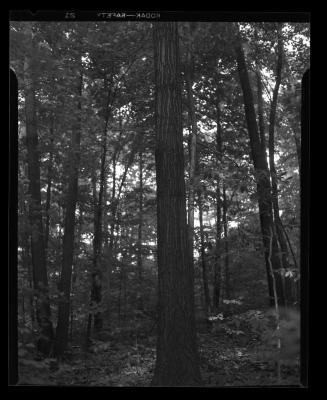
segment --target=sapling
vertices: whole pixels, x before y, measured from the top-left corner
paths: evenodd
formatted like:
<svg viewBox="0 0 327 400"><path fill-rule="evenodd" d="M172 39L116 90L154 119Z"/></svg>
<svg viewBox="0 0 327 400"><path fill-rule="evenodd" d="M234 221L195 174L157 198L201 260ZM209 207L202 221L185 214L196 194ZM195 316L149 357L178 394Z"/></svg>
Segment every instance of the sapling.
<svg viewBox="0 0 327 400"><path fill-rule="evenodd" d="M281 348L280 326L280 313L279 309L277 292L276 287L276 281L271 261L272 247L272 242L273 236L272 229L270 226L270 240L269 251L268 260L273 286L274 302L275 308L276 330L278 355L280 354ZM281 361L279 355L277 358L277 380L279 384L281 380Z"/></svg>

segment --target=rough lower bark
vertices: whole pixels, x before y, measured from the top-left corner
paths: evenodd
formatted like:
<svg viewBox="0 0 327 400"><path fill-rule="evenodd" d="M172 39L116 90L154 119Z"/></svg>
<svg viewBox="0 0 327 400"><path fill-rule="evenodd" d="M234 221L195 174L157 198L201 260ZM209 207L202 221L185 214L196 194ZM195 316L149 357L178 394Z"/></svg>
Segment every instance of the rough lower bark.
<svg viewBox="0 0 327 400"><path fill-rule="evenodd" d="M77 98L76 122L72 128L71 149L70 161L68 174L69 178L66 199L66 208L64 224L63 251L63 255L61 275L59 286L60 291L62 294L62 298L59 304L58 315L58 321L56 335L56 341L55 352L60 358L65 350L68 342L70 306L70 301L71 283L74 246L75 214L78 191L78 180L80 156L81 122L81 100L83 79L82 74L78 77Z"/></svg>
<svg viewBox="0 0 327 400"><path fill-rule="evenodd" d="M272 240L272 250L271 261L275 276L277 292L280 306L285 303L282 278L280 272L280 263L278 255L278 245L275 233L272 212L271 190L270 179L270 174L267 168L266 154L263 151L263 147L260 140L260 136L257 124L252 91L245 59L240 37L238 32L238 39L235 44L235 49L237 60L237 64L240 81L244 99L245 115L249 134L251 153L255 171L255 176L257 184L257 191L260 221L264 250L266 269L268 284L270 304L272 307L274 304L274 296L269 264L269 256L270 236L273 235Z"/></svg>
<svg viewBox="0 0 327 400"><path fill-rule="evenodd" d="M27 54L24 65L25 97L26 135L28 171L30 201L29 202L29 219L31 230L31 248L33 272L33 282L36 293L36 317L39 327L40 336L37 345L38 351L48 356L52 348L53 336L53 329L51 319L51 314L48 287L44 241L41 200L40 173L40 161L35 100L35 89L34 62ZM34 47L33 38L32 39L32 47ZM32 37L31 30L28 34Z"/></svg>
<svg viewBox="0 0 327 400"><path fill-rule="evenodd" d="M182 105L178 34L178 26L176 22L156 22L153 29L154 49L155 84L156 166L157 196L157 215L158 247L157 253L158 267L158 334L156 363L152 386L196 386L201 384L195 327L194 302L194 272L189 257L188 236L186 218L186 204L184 173L184 161L182 127Z"/></svg>

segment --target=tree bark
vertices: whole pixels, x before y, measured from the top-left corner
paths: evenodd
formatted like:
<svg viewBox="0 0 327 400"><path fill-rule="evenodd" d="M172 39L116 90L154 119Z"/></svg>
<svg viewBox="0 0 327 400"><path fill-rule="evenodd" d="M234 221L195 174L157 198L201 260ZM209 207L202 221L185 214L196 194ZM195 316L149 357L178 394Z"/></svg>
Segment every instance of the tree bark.
<svg viewBox="0 0 327 400"><path fill-rule="evenodd" d="M299 173L301 177L301 138L299 134L298 133L296 128L292 128L293 132L294 140L296 145L297 159L298 157Z"/></svg>
<svg viewBox="0 0 327 400"><path fill-rule="evenodd" d="M221 286L221 282L220 278L221 274L221 248L220 250L221 244L221 235L222 231L221 220L221 204L220 195L221 197L220 191L219 182L217 182L216 191L216 240L215 256L214 277L213 301L213 308L214 312L218 312L220 298Z"/></svg>
<svg viewBox="0 0 327 400"><path fill-rule="evenodd" d="M107 97L105 107L105 116L104 127L102 137L102 148L100 166L100 183L98 199L95 211L94 238L93 241L93 267L92 278L91 301L91 306L95 308L94 315L94 328L96 332L102 329L103 325L102 313L97 309L100 307L102 299L102 276L103 274L101 262L102 253L103 231L102 227L103 223L102 219L104 204L104 194L106 183L106 168L107 146L107 134L108 126L111 114L111 108L113 100L112 98L112 78L108 85L106 77L104 80L104 87L107 92Z"/></svg>
<svg viewBox="0 0 327 400"><path fill-rule="evenodd" d="M49 159L47 179L47 188L46 201L45 212L46 216L45 227L45 257L47 261L47 254L49 237L50 221L50 216L49 214L51 202L51 195L52 179L52 175L53 167L52 169L53 158L53 154L54 148L53 150L54 142L54 118L52 115L50 130L50 140Z"/></svg>
<svg viewBox="0 0 327 400"><path fill-rule="evenodd" d="M238 32L238 39L235 45L235 49L237 60L237 64L240 81L244 99L245 115L249 134L251 153L255 171L255 176L257 184L257 191L260 221L264 250L270 305L274 306L274 296L269 264L269 257L270 237L272 231L272 252L271 259L272 265L275 275L278 298L280 306L285 304L283 285L280 273L280 264L278 254L278 245L274 230L272 214L271 189L269 173L267 166L266 155L263 151L263 147L261 142L257 124L252 91L245 59L240 37Z"/></svg>
<svg viewBox="0 0 327 400"><path fill-rule="evenodd" d="M205 314L207 318L210 316L211 308L211 302L209 289L207 268L205 256L205 242L204 238L203 217L203 199L202 190L197 190L198 198L199 217L200 229L200 252L202 271L203 285L205 305Z"/></svg>
<svg viewBox="0 0 327 400"><path fill-rule="evenodd" d="M36 317L39 327L40 337L37 344L38 351L48 357L52 347L53 337L53 328L51 320L51 315L45 254L41 200L39 144L38 140L36 111L35 100L35 81L34 60L27 55L25 59L24 68L26 132L26 137L28 164L29 194L30 198L29 207L29 220L31 228L31 248L33 271L33 282L36 293ZM27 32L31 37L33 51L34 43L31 30Z"/></svg>
<svg viewBox="0 0 327 400"><path fill-rule="evenodd" d="M141 291L142 286L143 266L142 248L143 218L143 155L142 148L139 152L139 220L138 229L137 252L137 258L138 284L138 308L143 310L142 289Z"/></svg>
<svg viewBox="0 0 327 400"><path fill-rule="evenodd" d="M217 172L216 185L216 247L214 277L213 305L215 312L219 312L218 311L221 292L221 245L222 223L222 215L221 208L222 210L221 197L221 189L220 191L221 180ZM221 115L218 91L217 87L217 100L216 98L217 103L216 107L217 115L216 148L217 154L217 171L219 171L221 167L222 163L222 146L221 123Z"/></svg>
<svg viewBox="0 0 327 400"><path fill-rule="evenodd" d="M70 301L71 283L74 246L75 214L78 192L78 180L80 156L81 124L81 102L83 79L81 72L79 78L78 76L76 121L72 128L71 151L68 175L69 177L66 201L66 208L64 226L63 249L63 257L60 284L59 289L63 296L59 304L58 315L58 320L56 336L56 343L55 352L60 358L65 350L68 342L69 327Z"/></svg>
<svg viewBox="0 0 327 400"><path fill-rule="evenodd" d="M275 135L274 137L275 130L277 107L279 87L280 87L282 75L283 57L283 43L281 33L281 26L279 23L278 30L277 55L276 72L276 81L274 86L269 118L269 164L271 180L272 198L273 214L275 227L281 254L283 270L289 270L287 243L282 226L282 222L279 213L278 190L278 186L277 175L274 158L275 152ZM284 277L285 301L285 305L288 306L293 303L292 294L292 280L288 277Z"/></svg>
<svg viewBox="0 0 327 400"><path fill-rule="evenodd" d="M229 262L229 256L228 235L228 230L227 209L227 203L226 190L225 183L223 183L223 219L224 241L224 265L225 289L225 297L227 297L227 299L230 299L230 283Z"/></svg>
<svg viewBox="0 0 327 400"><path fill-rule="evenodd" d="M156 164L157 198L157 214L158 246L157 250L158 270L158 309L159 313L156 367L151 386L196 386L201 384L196 338L194 308L194 272L189 257L188 237L186 217L186 204L184 173L184 160L182 126L182 104L180 70L178 34L178 26L176 22L155 22L153 30L154 50L155 86Z"/></svg>
<svg viewBox="0 0 327 400"><path fill-rule="evenodd" d="M257 67L256 75L257 77L257 87L258 109L259 131L260 136L261 150L263 154L266 154L266 140L264 116L263 103L262 86L262 82L261 73L259 67ZM265 169L268 170L268 168L267 157L265 156L263 162L264 160L265 165Z"/></svg>
<svg viewBox="0 0 327 400"><path fill-rule="evenodd" d="M22 261L23 269L27 271L28 288L33 289L33 268L31 260L31 247L30 234L26 228L27 227L23 227L21 237L22 257ZM35 314L33 296L29 296L28 299L29 308L32 327L34 330L35 318ZM28 211L26 209L26 203L24 199L22 201L22 207L23 215L28 215Z"/></svg>
<svg viewBox="0 0 327 400"><path fill-rule="evenodd" d="M191 25L189 22L188 27L188 41L189 49L187 53L187 61L185 77L189 111L188 112L191 129L189 142L190 144L189 148L190 154L189 181L188 211L188 237L190 257L192 264L194 264L194 207L195 195L196 153L197 131L197 125L195 112L194 99L192 89L194 78L194 63L192 51L193 51L193 41Z"/></svg>

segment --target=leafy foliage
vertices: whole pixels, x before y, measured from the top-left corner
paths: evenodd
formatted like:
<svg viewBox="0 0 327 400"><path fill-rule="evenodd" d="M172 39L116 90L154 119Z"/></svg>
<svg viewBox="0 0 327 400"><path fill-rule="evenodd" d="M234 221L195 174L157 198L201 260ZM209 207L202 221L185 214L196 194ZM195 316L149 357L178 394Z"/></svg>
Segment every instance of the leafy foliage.
<svg viewBox="0 0 327 400"><path fill-rule="evenodd" d="M10 63L17 76L19 85L18 274L20 384L82 384L112 386L145 386L149 384L154 365L154 335L157 321L156 216L156 195L153 50L150 24L139 22L16 22L10 25ZM277 333L274 316L267 309L267 283L258 213L256 177L251 158L242 93L238 79L231 23L200 22L192 24L194 71L193 91L197 124L197 173L194 186L203 199L195 206L195 303L204 380L207 385L268 384L273 383L273 373L268 365L270 361L279 359L293 368L293 376L286 383L298 377L297 364L299 348L299 315L293 311L283 315ZM70 134L77 116L81 118L81 144L72 282L70 298L70 349L64 362L58 364L54 358L37 359L36 346L40 331L36 321L35 296L39 295L33 285L33 268L30 238L34 228L27 217L31 201L28 189L24 72L24 63L27 55L33 59L41 180L41 201L44 226L48 226L46 258L52 321L56 326L58 306L64 299L58 285L60 281L68 179L66 170L70 160ZM293 256L289 256L290 268L283 273L299 284L300 236L300 80L309 63L309 26L302 23L285 23L282 27L284 46L284 65L277 109L275 151L280 214ZM252 87L256 88L256 70L260 68L264 92L263 114L267 127L275 74L276 44L276 23L239 23ZM101 159L105 136L107 141L102 219L103 239L101 246L102 300L99 304L89 304L93 269L95 218L101 183ZM187 23L180 23L181 76L183 83L183 125L186 187L190 187L189 112L185 82L188 48ZM219 266L220 301L218 310L209 319L210 331L203 310L203 259L207 266L210 295L215 291L215 274ZM100 313L105 323L103 332L93 332L89 353L84 352L85 333L89 318ZM225 207L225 221L221 220L221 236L217 239L217 203ZM83 86L81 98L76 94L76 75L81 68L83 73ZM222 151L217 148L218 108L220 112ZM199 222L199 207L203 212L203 244ZM281 351L275 350L278 337L282 343ZM75 106L80 100L82 112ZM26 32L31 27L32 37Z"/></svg>

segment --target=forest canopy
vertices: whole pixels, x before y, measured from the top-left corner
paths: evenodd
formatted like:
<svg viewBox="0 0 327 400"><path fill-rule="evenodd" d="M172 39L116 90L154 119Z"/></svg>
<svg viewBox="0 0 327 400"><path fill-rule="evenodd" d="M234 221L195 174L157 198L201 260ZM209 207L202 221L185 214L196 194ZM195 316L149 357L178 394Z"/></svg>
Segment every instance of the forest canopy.
<svg viewBox="0 0 327 400"><path fill-rule="evenodd" d="M308 23L252 22L36 22L11 21L10 26L10 66L18 79L18 320L19 384L76 384L106 386L213 386L299 383L300 230L301 122L301 81L310 64L310 27ZM239 374L232 373L235 364Z"/></svg>

